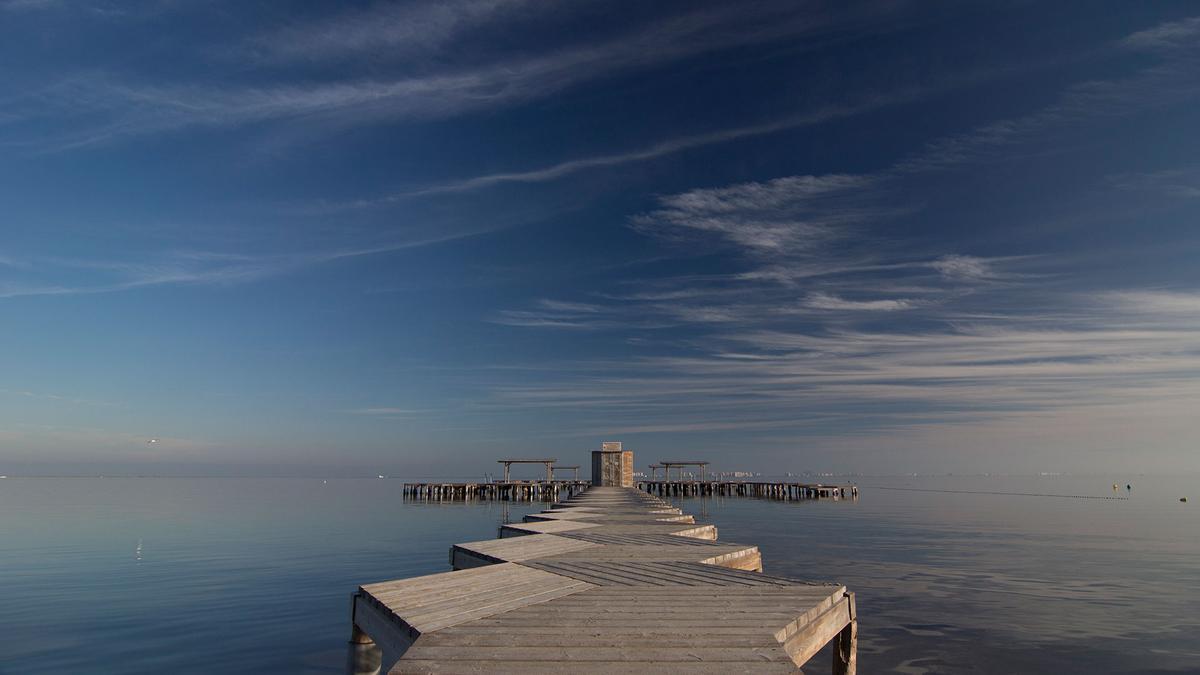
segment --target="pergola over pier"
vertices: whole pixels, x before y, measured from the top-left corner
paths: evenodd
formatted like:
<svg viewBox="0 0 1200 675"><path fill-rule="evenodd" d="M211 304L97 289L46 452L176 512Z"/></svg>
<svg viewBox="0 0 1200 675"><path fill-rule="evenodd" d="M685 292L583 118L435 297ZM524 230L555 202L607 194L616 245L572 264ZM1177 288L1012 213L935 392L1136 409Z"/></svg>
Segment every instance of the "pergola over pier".
<svg viewBox="0 0 1200 675"><path fill-rule="evenodd" d="M574 474L573 476L573 480L578 481L579 479L579 473L580 465L575 465L571 466L551 466L551 479L553 479L553 471L558 470L573 470Z"/></svg>
<svg viewBox="0 0 1200 675"><path fill-rule="evenodd" d="M546 469L546 478L549 482L553 480L553 465L558 462L557 458L544 458L540 459L501 459L497 461L503 465L503 482L510 482L510 466L513 464L544 464Z"/></svg>
<svg viewBox="0 0 1200 675"><path fill-rule="evenodd" d="M687 466L699 466L700 480L704 480L705 467L710 463L706 461L660 461L659 465L665 470L665 479L670 481L670 470L674 467L679 469L679 480L683 481L683 468Z"/></svg>

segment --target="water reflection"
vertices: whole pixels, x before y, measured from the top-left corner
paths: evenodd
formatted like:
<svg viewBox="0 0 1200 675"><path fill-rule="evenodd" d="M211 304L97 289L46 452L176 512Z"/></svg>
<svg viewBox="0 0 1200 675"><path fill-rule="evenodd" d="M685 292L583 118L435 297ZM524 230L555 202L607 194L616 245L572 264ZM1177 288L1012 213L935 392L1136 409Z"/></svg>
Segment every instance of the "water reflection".
<svg viewBox="0 0 1200 675"><path fill-rule="evenodd" d="M346 675L377 675L381 672L382 658L382 651L373 643L362 644L351 641L348 645Z"/></svg>
<svg viewBox="0 0 1200 675"><path fill-rule="evenodd" d="M1165 484L1153 495L1122 494L1114 501L1104 479L953 479L912 481L903 492L864 488L860 502L770 502L750 500L719 500L712 504L712 520L720 524L722 539L759 544L767 573L844 582L856 591L860 613L860 659L865 672L1011 673L1023 672L1200 672L1200 622L1194 608L1200 606L1200 594L1194 582L1200 571L1200 529L1194 516L1177 508L1170 497L1177 488ZM1109 496L1108 500L1047 498L1021 495L1055 493ZM700 503L687 500L684 508L696 508Z"/></svg>

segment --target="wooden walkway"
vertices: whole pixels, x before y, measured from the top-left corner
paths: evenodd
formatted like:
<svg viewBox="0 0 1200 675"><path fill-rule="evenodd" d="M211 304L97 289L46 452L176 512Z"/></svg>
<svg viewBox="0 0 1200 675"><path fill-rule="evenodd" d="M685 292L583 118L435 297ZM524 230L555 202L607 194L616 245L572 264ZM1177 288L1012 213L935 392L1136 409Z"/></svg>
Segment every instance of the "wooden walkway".
<svg viewBox="0 0 1200 675"><path fill-rule="evenodd" d="M589 482L577 480L554 480L550 481L507 481L452 483L403 483L403 495L405 499L430 501L457 500L548 501L563 499L580 492L590 486Z"/></svg>
<svg viewBox="0 0 1200 675"><path fill-rule="evenodd" d="M858 497L858 487L853 485L834 485L772 481L710 480L638 480L633 484L640 490L663 497L684 496L734 496L786 500L827 499L852 499ZM506 501L545 501L564 500L588 488L589 482L574 480L555 480L551 481L509 481L454 483L404 483L403 497L410 500L441 501L499 500Z"/></svg>
<svg viewBox="0 0 1200 675"><path fill-rule="evenodd" d="M833 499L858 498L858 487L854 485L835 485L804 483L787 481L695 480L640 480L636 484L639 489L661 496L740 496L784 500Z"/></svg>
<svg viewBox="0 0 1200 675"><path fill-rule="evenodd" d="M361 586L353 596L351 673L621 673L635 671L703 673L794 673L828 643L833 642L833 673L856 673L857 626L853 594L840 585L808 582L763 574L758 547L717 541L716 527L700 523L658 498L633 488L592 487L521 523L501 526L499 539L454 545L450 552L451 572Z"/></svg>

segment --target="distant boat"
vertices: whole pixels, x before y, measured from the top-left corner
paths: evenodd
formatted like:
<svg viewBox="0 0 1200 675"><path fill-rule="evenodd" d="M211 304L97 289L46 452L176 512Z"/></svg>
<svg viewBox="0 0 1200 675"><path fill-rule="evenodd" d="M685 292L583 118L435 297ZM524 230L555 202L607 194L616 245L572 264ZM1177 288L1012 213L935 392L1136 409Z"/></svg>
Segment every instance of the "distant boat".
<svg viewBox="0 0 1200 675"><path fill-rule="evenodd" d="M386 477L383 475L378 475L379 480L380 479L384 479Z"/></svg>

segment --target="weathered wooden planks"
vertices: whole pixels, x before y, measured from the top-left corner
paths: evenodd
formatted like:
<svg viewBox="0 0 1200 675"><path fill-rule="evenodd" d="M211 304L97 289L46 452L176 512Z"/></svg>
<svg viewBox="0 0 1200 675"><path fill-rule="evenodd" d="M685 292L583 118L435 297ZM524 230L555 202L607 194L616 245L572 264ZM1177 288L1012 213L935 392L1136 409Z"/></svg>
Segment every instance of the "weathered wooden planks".
<svg viewBox="0 0 1200 675"><path fill-rule="evenodd" d="M587 522L619 523L628 522L695 523L695 518L691 515L660 513L637 513L617 514L598 511L593 508L580 508L578 509L563 509L528 515L524 517L525 522L532 522L552 520L575 520Z"/></svg>
<svg viewBox="0 0 1200 675"><path fill-rule="evenodd" d="M601 526L597 523L565 520L550 521L523 523L515 523L503 525L499 531L499 537L506 537L523 536L533 534L551 534L582 530Z"/></svg>
<svg viewBox="0 0 1200 675"><path fill-rule="evenodd" d="M826 644L834 642L833 670L838 674L855 673L857 634L853 598L843 587L762 574L758 547L716 541L716 528L682 519L664 522L661 514L680 515L656 497L628 488L591 488L524 523L503 526L500 539L452 546L450 563L461 571L361 586L354 599L354 654L362 673L461 673L620 672L636 669L690 673L793 672ZM363 645L373 639L383 654L368 654Z"/></svg>
<svg viewBox="0 0 1200 675"><path fill-rule="evenodd" d="M458 570L506 562L518 562L597 547L598 543L546 534L535 534L517 538L509 538L457 544L451 548L450 562L453 569Z"/></svg>

